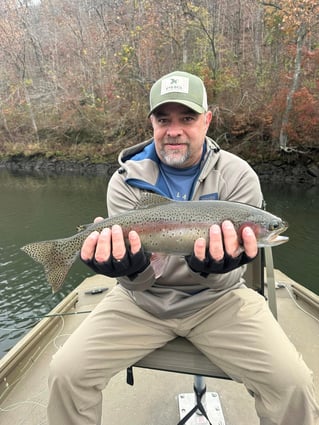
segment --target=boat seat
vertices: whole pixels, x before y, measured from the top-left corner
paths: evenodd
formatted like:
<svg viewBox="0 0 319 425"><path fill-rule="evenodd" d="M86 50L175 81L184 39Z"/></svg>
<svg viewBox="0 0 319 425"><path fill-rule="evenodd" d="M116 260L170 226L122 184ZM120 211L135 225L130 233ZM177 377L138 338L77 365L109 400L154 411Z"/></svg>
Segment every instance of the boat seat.
<svg viewBox="0 0 319 425"><path fill-rule="evenodd" d="M224 379L231 379L226 373L213 363L189 341L185 338L181 337L177 337L162 347L152 352L140 360L127 370L127 382L133 386L133 367L144 368L186 374L191 374L195 376L194 383L194 391L197 396L196 391L205 391L205 386L202 377L208 377ZM271 248L267 247L259 249L259 254L254 261L247 265L245 276L246 285L252 288L265 296L265 282L264 278L266 270L267 294L268 304L274 316L277 318L277 310L275 288L274 269ZM197 399L197 408L200 400ZM186 423L181 421L179 424ZM194 412L198 409L192 409Z"/></svg>
<svg viewBox="0 0 319 425"><path fill-rule="evenodd" d="M180 373L227 379L232 379L219 368L219 367L214 364L190 342L185 337L178 337L169 342L164 346L154 351L133 365L136 367Z"/></svg>

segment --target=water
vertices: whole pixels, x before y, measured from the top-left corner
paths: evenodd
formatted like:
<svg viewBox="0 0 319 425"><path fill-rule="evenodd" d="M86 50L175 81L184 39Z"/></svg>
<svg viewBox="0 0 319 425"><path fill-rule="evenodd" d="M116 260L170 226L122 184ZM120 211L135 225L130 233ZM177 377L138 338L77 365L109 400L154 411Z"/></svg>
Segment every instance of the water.
<svg viewBox="0 0 319 425"><path fill-rule="evenodd" d="M96 216L105 216L106 212L105 196L107 181L105 177L63 176L36 176L14 175L0 169L0 189L1 197L0 222L0 358L34 325L87 276L91 274L89 269L79 261L72 268L61 291L53 295L50 288L46 282L42 268L18 248L31 241L58 238L73 234L77 225L90 222ZM318 293L318 256L319 252L317 220L318 202L318 192L316 188L309 189L288 187L262 186L267 202L267 209L286 219L290 226L287 233L290 237L290 243L274 248L275 267L279 268L292 278Z"/></svg>
<svg viewBox="0 0 319 425"><path fill-rule="evenodd" d="M288 243L273 248L274 266L282 271L294 280L316 293L319 294L319 241L318 222L319 200L319 186L307 187L300 185L296 186L287 184L279 185L263 185L262 187L268 210L285 219L288 223L289 227L285 234L290 238Z"/></svg>
<svg viewBox="0 0 319 425"><path fill-rule="evenodd" d="M107 182L103 177L64 176L48 177L41 177L12 175L2 170L0 174L0 191L1 197L0 222L0 357L14 345L19 338L38 322L43 315L47 313L87 276L91 274L89 269L78 260L72 268L61 291L53 295L51 289L45 280L42 266L36 263L18 248L29 242L62 237L75 234L77 225L89 223L96 216L106 216L105 194Z"/></svg>

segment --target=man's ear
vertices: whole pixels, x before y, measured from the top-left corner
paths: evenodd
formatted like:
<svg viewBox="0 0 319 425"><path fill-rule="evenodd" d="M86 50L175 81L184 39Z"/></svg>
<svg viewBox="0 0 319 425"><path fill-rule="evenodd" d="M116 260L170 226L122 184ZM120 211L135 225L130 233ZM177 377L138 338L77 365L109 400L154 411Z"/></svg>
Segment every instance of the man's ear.
<svg viewBox="0 0 319 425"><path fill-rule="evenodd" d="M206 112L205 117L207 127L209 127L210 124L212 120L213 116L212 111L211 112L210 110Z"/></svg>

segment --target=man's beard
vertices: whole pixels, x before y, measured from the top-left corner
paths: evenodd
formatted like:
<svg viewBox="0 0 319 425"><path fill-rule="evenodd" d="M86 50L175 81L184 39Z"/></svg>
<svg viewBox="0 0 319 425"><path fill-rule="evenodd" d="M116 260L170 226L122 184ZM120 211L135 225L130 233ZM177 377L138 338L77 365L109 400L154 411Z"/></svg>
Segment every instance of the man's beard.
<svg viewBox="0 0 319 425"><path fill-rule="evenodd" d="M162 162L167 165L172 167L179 168L183 168L184 164L189 160L190 156L190 151L189 147L187 147L187 151L184 153L179 152L175 153L173 152L175 151L166 152L164 148L160 150Z"/></svg>

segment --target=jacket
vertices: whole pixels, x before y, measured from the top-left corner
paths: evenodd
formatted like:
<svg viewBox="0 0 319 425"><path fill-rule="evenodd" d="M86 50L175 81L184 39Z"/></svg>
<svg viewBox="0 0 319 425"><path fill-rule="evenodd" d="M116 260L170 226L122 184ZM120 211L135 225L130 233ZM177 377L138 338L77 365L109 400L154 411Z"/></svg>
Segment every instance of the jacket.
<svg viewBox="0 0 319 425"><path fill-rule="evenodd" d="M126 289L132 298L140 307L159 318L182 318L194 313L230 290L243 287L245 283L243 277L246 265L224 274L211 274L206 277L192 271L188 266L184 257L158 255L154 254L150 265L132 281L126 277L118 278L119 284ZM247 162L231 153L223 150L211 139L206 137L206 151L201 163L200 173L193 189L192 200L213 199L242 202L259 207L262 205L262 195L258 177ZM112 176L109 183L107 193L107 203L108 213L110 217L136 207L141 197L142 191L148 190L156 193L163 194L156 184L159 176L159 160L155 152L154 141L151 139L147 141L123 150L119 156L120 167Z"/></svg>

